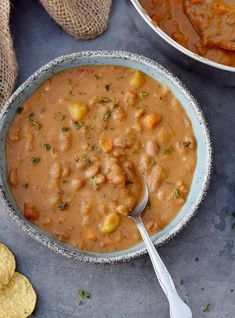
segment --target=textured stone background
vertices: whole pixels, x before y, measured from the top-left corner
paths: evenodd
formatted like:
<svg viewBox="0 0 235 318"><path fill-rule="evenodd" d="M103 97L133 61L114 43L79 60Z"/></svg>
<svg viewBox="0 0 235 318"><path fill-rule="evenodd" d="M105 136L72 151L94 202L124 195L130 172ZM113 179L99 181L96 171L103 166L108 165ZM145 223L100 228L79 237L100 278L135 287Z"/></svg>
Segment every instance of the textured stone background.
<svg viewBox="0 0 235 318"><path fill-rule="evenodd" d="M64 53L90 49L115 49L126 50L141 54L156 60L174 72L190 89L201 105L210 125L215 151L215 168L210 190L203 206L186 230L159 250L175 281L184 280L184 285L177 284L179 293L189 304L192 309L194 318L234 318L235 306L235 231L230 228L235 221L226 212L235 210L235 88L220 87L184 70L159 54L151 45L151 39L144 37L151 30L143 24L143 33L137 30L125 0L114 0L113 9L108 31L100 37L91 41L77 41L63 32L49 17L37 1L15 0L13 4L12 27L19 66L19 74L17 86L21 83L33 72L48 61ZM0 207L0 240L6 243L14 252L17 258L18 270L26 274L30 278L38 293L38 303L35 317L48 318L82 317L113 318L143 318L168 318L169 314L167 301L156 279L150 262L147 256L127 264L108 266L87 265L72 261L55 254L29 237L11 220L4 209ZM79 307L76 291L79 287L91 292L92 298ZM209 312L204 313L202 307L205 302L210 303ZM136 14L133 19L141 20Z"/></svg>

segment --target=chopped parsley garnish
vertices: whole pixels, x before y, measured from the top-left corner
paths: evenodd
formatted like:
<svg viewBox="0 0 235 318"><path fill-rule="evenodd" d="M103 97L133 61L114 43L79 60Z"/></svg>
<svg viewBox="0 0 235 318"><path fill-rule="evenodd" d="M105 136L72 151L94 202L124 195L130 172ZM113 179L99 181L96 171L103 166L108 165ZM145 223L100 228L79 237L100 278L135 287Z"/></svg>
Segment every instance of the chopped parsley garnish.
<svg viewBox="0 0 235 318"><path fill-rule="evenodd" d="M124 78L124 76L122 75L120 76L119 76L115 79L119 80Z"/></svg>
<svg viewBox="0 0 235 318"><path fill-rule="evenodd" d="M106 91L109 91L110 89L111 84L110 86L110 84L106 84L105 87Z"/></svg>
<svg viewBox="0 0 235 318"><path fill-rule="evenodd" d="M209 311L209 308L210 304L209 303L205 303L203 307L203 312L205 312Z"/></svg>
<svg viewBox="0 0 235 318"><path fill-rule="evenodd" d="M23 107L18 107L17 112L19 114L21 114L23 110Z"/></svg>
<svg viewBox="0 0 235 318"><path fill-rule="evenodd" d="M100 187L100 183L99 185L94 179L92 182L92 187L96 192L99 191Z"/></svg>
<svg viewBox="0 0 235 318"><path fill-rule="evenodd" d="M57 203L57 207L61 210L65 210L68 206L68 204L66 202L60 201Z"/></svg>
<svg viewBox="0 0 235 318"><path fill-rule="evenodd" d="M74 161L78 163L80 160L81 159L77 156L75 156L74 159Z"/></svg>
<svg viewBox="0 0 235 318"><path fill-rule="evenodd" d="M27 182L25 183L23 183L22 186L24 189L27 189L29 185Z"/></svg>
<svg viewBox="0 0 235 318"><path fill-rule="evenodd" d="M186 141L184 141L183 144L184 147L189 147L191 143L192 142Z"/></svg>
<svg viewBox="0 0 235 318"><path fill-rule="evenodd" d="M139 94L140 99L142 100L148 97L149 94L145 91L141 91Z"/></svg>
<svg viewBox="0 0 235 318"><path fill-rule="evenodd" d="M98 98L97 103L101 104L110 103L112 100L110 98L106 97L103 97L99 99Z"/></svg>
<svg viewBox="0 0 235 318"><path fill-rule="evenodd" d="M116 108L117 106L118 108L118 100L115 98L113 98L112 101L112 109Z"/></svg>
<svg viewBox="0 0 235 318"><path fill-rule="evenodd" d="M110 118L111 114L110 110L106 110L103 114L103 120L106 121Z"/></svg>
<svg viewBox="0 0 235 318"><path fill-rule="evenodd" d="M167 147L166 146L163 150L163 154L168 154L174 151L174 148L171 146Z"/></svg>
<svg viewBox="0 0 235 318"><path fill-rule="evenodd" d="M102 78L102 76L97 74L94 74L94 75L97 80L101 80Z"/></svg>
<svg viewBox="0 0 235 318"><path fill-rule="evenodd" d="M85 154L82 158L83 160L87 162L88 165L92 165L93 163L93 161L86 155Z"/></svg>
<svg viewBox="0 0 235 318"><path fill-rule="evenodd" d="M84 127L84 122L80 121L75 121L74 124L75 128L79 130L80 129L83 127Z"/></svg>
<svg viewBox="0 0 235 318"><path fill-rule="evenodd" d="M41 124L37 121L33 119L30 117L28 119L28 123L32 126L39 130L41 129Z"/></svg>
<svg viewBox="0 0 235 318"><path fill-rule="evenodd" d="M32 157L31 160L32 165L34 166L40 162L41 161L40 157Z"/></svg>
<svg viewBox="0 0 235 318"><path fill-rule="evenodd" d="M54 117L55 119L61 121L65 119L65 115L60 113L58 115L57 113Z"/></svg>
<svg viewBox="0 0 235 318"><path fill-rule="evenodd" d="M89 143L88 148L89 151L94 151L95 149L95 145L90 145Z"/></svg>
<svg viewBox="0 0 235 318"><path fill-rule="evenodd" d="M173 190L173 196L176 200L177 199L181 196L180 195L177 189L175 187Z"/></svg>
<svg viewBox="0 0 235 318"><path fill-rule="evenodd" d="M47 151L49 151L51 149L51 145L46 143L46 144L43 145L44 149Z"/></svg>
<svg viewBox="0 0 235 318"><path fill-rule="evenodd" d="M89 292L85 292L85 296L88 300L89 299L91 298L91 294Z"/></svg>
<svg viewBox="0 0 235 318"><path fill-rule="evenodd" d="M150 158L150 165L152 166L156 165L156 160L154 158Z"/></svg>
<svg viewBox="0 0 235 318"><path fill-rule="evenodd" d="M182 279L180 279L179 282L180 285L183 285L184 284L184 280Z"/></svg>
<svg viewBox="0 0 235 318"><path fill-rule="evenodd" d="M71 128L67 127L62 127L61 130L62 132L66 132Z"/></svg>
<svg viewBox="0 0 235 318"><path fill-rule="evenodd" d="M80 298L81 300L85 298L88 299L92 298L91 297L91 294L88 292L83 291L85 290L79 289L77 292L77 294Z"/></svg>
<svg viewBox="0 0 235 318"><path fill-rule="evenodd" d="M234 211L231 211L227 212L230 217L235 218L235 212Z"/></svg>

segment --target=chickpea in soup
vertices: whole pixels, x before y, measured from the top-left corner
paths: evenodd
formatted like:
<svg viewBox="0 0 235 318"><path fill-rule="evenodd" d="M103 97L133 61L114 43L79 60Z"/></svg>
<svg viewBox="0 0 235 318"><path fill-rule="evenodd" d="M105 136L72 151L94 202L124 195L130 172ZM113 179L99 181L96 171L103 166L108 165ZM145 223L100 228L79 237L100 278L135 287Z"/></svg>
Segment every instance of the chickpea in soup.
<svg viewBox="0 0 235 318"><path fill-rule="evenodd" d="M16 202L26 218L42 229L61 240L84 250L108 252L129 248L140 241L138 229L132 220L128 218L128 214L141 198L143 189L141 175L146 179L150 188L150 199L143 218L148 231L152 234L164 228L177 214L187 199L195 169L197 154L195 138L191 124L182 106L169 89L142 72L121 66L85 66L66 70L51 77L26 100L19 109L10 127L6 146L8 179L10 187Z"/></svg>

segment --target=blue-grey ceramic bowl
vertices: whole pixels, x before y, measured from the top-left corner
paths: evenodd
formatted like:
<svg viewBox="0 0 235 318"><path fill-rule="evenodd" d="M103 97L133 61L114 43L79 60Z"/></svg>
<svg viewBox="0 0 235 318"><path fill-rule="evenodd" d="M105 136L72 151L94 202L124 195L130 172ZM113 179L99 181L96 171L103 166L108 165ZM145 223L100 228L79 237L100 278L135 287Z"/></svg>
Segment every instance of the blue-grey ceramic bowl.
<svg viewBox="0 0 235 318"><path fill-rule="evenodd" d="M70 258L92 263L112 263L128 261L138 257L146 253L146 249L142 243L125 250L113 253L96 253L80 250L69 245L60 242L25 219L15 202L8 185L6 171L5 145L7 132L9 127L18 107L46 80L54 74L66 69L82 65L121 65L141 70L162 83L169 86L172 91L182 104L187 114L191 121L197 142L197 155L198 159L190 193L186 202L176 217L170 224L157 234L153 235L152 240L156 246L163 244L176 235L189 221L196 212L207 191L210 179L212 162L212 148L208 128L201 110L195 100L190 93L180 81L172 74L157 63L145 57L126 52L114 51L85 51L71 54L59 57L43 66L37 71L16 90L2 109L0 115L0 199L7 211L12 217L23 229L27 233L41 243L53 250Z"/></svg>

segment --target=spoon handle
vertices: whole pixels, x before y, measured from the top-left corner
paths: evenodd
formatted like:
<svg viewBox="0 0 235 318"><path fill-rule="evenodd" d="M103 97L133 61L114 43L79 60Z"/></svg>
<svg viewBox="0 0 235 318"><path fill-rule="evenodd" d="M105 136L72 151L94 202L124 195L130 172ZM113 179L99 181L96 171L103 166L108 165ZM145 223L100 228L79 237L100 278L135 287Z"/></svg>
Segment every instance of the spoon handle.
<svg viewBox="0 0 235 318"><path fill-rule="evenodd" d="M147 249L151 259L156 275L161 286L168 299L170 307L170 318L192 318L192 313L190 309L182 300L179 296L177 292L173 281L157 251L151 240L151 239L143 223L141 217L135 218L136 223Z"/></svg>

